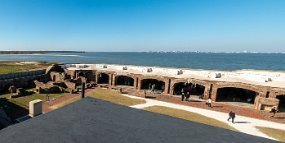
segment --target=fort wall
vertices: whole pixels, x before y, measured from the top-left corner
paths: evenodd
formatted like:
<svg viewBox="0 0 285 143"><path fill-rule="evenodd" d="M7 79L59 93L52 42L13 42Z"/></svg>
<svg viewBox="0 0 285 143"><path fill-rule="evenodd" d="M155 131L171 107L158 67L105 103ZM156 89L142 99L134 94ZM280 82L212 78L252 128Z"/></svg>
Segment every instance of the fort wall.
<svg viewBox="0 0 285 143"><path fill-rule="evenodd" d="M278 106L279 102L276 96L285 96L285 72L261 71L250 70L228 71L200 70L177 68L148 67L144 66L120 65L94 64L68 64L63 66L67 72L66 73L72 75L78 75L79 71L83 75L88 75L87 79L90 81L98 81L98 79L102 73L108 75L108 86L111 88L116 87L115 83L116 77L121 76L126 76L134 79L134 84L132 88L138 92L142 91L142 80L156 80L164 83L162 89L161 94L167 95L174 96L175 85L179 83L190 83L195 85L199 85L205 88L202 97L204 99L212 98L213 101L216 101L218 94L218 89L231 88L242 89L254 92L256 93L256 97L254 99L254 108L261 110L266 110L273 106ZM91 73L93 74L86 74Z"/></svg>
<svg viewBox="0 0 285 143"><path fill-rule="evenodd" d="M0 92L6 92L10 86L21 87L21 88L28 87L32 87L30 86L34 85L34 80L40 80L48 78L45 73L45 70L34 70L36 71L20 72L8 74L4 74L0 75Z"/></svg>

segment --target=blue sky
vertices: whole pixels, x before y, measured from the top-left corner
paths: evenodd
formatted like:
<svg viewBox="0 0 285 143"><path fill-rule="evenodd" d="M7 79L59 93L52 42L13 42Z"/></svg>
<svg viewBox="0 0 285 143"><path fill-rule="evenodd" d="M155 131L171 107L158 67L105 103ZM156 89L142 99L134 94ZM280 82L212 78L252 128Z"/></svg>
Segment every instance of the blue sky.
<svg viewBox="0 0 285 143"><path fill-rule="evenodd" d="M278 52L285 52L285 0L0 0L0 50L70 50L93 51L192 51L226 52L239 51Z"/></svg>

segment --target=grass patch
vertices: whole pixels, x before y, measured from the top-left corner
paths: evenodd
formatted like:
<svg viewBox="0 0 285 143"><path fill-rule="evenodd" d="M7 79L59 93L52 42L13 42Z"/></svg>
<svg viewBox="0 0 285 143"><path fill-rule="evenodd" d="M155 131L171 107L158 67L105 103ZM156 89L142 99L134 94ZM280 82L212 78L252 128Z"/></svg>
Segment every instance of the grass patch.
<svg viewBox="0 0 285 143"><path fill-rule="evenodd" d="M170 116L186 120L200 123L221 128L228 129L233 131L237 131L236 129L232 127L227 124L222 122L215 119L210 118L199 114L190 112L188 111L177 109L167 107L159 106L150 106L152 107L148 107L144 108L144 110Z"/></svg>
<svg viewBox="0 0 285 143"><path fill-rule="evenodd" d="M11 62L7 61L9 62L0 62L0 74L5 74L18 72L29 71L40 69L45 69L51 64L47 63L35 63L29 64L31 63L27 64L18 62Z"/></svg>
<svg viewBox="0 0 285 143"><path fill-rule="evenodd" d="M54 105L50 107L49 108L53 110L56 109L60 108L64 106L72 103L81 99L81 97L80 96L76 96L72 98L64 101L55 105Z"/></svg>
<svg viewBox="0 0 285 143"><path fill-rule="evenodd" d="M8 94L0 95L0 98L5 98L10 102L21 107L28 109L29 107L29 102L34 100L39 99L45 101L46 101L46 94L35 94L37 93L34 94L25 96L14 98L9 99L10 94ZM65 94L61 93L57 94L49 94L49 99L52 100L59 98L63 96L65 96ZM4 106L6 105L1 105Z"/></svg>
<svg viewBox="0 0 285 143"><path fill-rule="evenodd" d="M94 90L87 93L86 95L92 97L99 99L100 99L114 103L127 106L131 106L139 104L141 104L145 103L145 100L135 99L130 98L128 97L122 96L119 92L119 91L107 89L102 89L98 88Z"/></svg>
<svg viewBox="0 0 285 143"><path fill-rule="evenodd" d="M27 108L27 110L29 106L29 102L34 100L39 99L45 102L46 100L46 94L34 94L30 95L16 98L9 99L10 101L11 102L24 108ZM49 94L49 99L52 100L59 98L64 96L66 94L61 93L59 94Z"/></svg>
<svg viewBox="0 0 285 143"><path fill-rule="evenodd" d="M11 94L2 94L4 95L0 95L0 107L3 107L10 118L15 119L22 116L26 115L28 113L29 103L31 101L36 99L40 99L44 101L46 101L46 95L44 94L34 94L20 97L9 99L10 95ZM49 94L50 96L50 100L56 99L66 95L67 94Z"/></svg>
<svg viewBox="0 0 285 143"><path fill-rule="evenodd" d="M264 127L261 127L257 126L256 128L258 129L265 134L280 141L285 142L285 130L276 129Z"/></svg>

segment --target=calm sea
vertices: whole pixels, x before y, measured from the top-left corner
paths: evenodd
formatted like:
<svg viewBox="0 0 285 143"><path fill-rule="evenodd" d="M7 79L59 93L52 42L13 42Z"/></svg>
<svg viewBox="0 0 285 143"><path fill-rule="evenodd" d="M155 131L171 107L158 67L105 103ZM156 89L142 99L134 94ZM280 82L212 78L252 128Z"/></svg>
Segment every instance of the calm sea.
<svg viewBox="0 0 285 143"><path fill-rule="evenodd" d="M46 61L50 62L71 63L95 63L118 64L126 64L144 66L153 66L172 67L185 68L202 69L225 70L253 69L266 70L285 70L285 54L263 54L241 53L235 53L231 54L227 53L144 53L122 52L113 53L111 52L89 52L85 53L70 53L66 54L60 53L55 53L43 55L0 55L0 60L27 61Z"/></svg>

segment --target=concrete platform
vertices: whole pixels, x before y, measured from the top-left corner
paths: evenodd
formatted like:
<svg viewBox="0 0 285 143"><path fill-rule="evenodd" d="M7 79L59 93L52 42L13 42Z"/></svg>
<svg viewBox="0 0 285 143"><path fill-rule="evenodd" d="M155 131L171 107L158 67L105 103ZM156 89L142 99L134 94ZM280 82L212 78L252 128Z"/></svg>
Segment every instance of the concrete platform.
<svg viewBox="0 0 285 143"><path fill-rule="evenodd" d="M44 143L56 142L67 143L86 143L90 142L107 143L124 143L128 142L145 143L161 143L159 142L168 143L222 143L243 143L247 142L254 143L273 143L276 141L231 131L202 124L192 122L158 114L131 108L87 97L84 99L71 104L59 109L12 126L11 126L0 131L0 142L10 143L14 143L18 142L25 143L39 142Z"/></svg>

